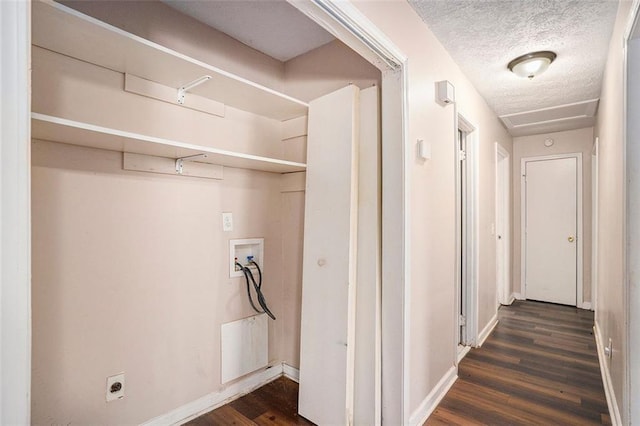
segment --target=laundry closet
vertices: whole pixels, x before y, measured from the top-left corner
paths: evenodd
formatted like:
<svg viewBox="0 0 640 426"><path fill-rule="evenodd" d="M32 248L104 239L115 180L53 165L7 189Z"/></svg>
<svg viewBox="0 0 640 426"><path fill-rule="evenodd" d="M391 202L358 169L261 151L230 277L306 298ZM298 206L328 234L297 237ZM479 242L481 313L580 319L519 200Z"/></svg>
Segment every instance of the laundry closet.
<svg viewBox="0 0 640 426"><path fill-rule="evenodd" d="M318 424L343 424L355 418L367 421L379 392L379 250L380 244L379 71L337 40L285 62L275 60L159 2L69 2L65 5L48 0L32 4L32 345L32 424L176 424L217 406L283 374L300 382L300 412ZM247 296L244 266L262 283L263 298L276 320L255 312Z"/></svg>

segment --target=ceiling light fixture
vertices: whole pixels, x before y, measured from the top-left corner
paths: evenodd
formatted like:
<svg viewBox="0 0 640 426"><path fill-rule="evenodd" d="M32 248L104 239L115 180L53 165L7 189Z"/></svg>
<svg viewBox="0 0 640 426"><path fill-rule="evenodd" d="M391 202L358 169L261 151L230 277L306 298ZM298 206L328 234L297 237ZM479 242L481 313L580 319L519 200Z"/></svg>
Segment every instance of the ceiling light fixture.
<svg viewBox="0 0 640 426"><path fill-rule="evenodd" d="M557 55L553 52L549 51L539 51L525 54L512 60L508 65L509 70L520 77L525 77L531 79L543 73L555 59Z"/></svg>

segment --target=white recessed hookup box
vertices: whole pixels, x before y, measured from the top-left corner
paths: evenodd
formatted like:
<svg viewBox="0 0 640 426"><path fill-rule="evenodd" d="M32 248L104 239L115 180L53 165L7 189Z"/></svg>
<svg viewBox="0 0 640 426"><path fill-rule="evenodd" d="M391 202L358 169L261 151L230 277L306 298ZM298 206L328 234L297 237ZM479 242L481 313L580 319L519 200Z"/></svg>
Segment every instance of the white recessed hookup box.
<svg viewBox="0 0 640 426"><path fill-rule="evenodd" d="M243 272L235 264L237 259L238 263L251 269L255 273L257 272L256 267L249 263L248 258L252 257L254 261L258 264L261 270L264 270L264 238L254 238L252 239L234 239L230 240L229 253L229 264L230 278L239 277L243 277Z"/></svg>

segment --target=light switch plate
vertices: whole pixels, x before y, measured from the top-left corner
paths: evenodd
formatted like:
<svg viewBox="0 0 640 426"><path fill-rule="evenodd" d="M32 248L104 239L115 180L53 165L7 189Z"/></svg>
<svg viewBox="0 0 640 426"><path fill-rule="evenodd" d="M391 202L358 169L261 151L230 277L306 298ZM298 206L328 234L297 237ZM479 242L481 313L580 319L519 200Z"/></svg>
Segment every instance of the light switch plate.
<svg viewBox="0 0 640 426"><path fill-rule="evenodd" d="M233 230L233 220L232 213L230 212L223 212L222 215L223 231L225 232L229 232Z"/></svg>

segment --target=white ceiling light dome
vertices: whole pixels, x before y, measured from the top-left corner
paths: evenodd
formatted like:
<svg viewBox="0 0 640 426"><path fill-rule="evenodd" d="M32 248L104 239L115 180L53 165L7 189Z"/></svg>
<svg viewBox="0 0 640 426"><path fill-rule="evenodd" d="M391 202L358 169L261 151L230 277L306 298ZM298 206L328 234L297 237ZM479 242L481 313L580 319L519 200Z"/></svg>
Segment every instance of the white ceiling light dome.
<svg viewBox="0 0 640 426"><path fill-rule="evenodd" d="M549 51L540 51L528 53L512 60L508 65L509 70L520 77L532 79L537 76L543 73L555 59L557 55L553 52Z"/></svg>

